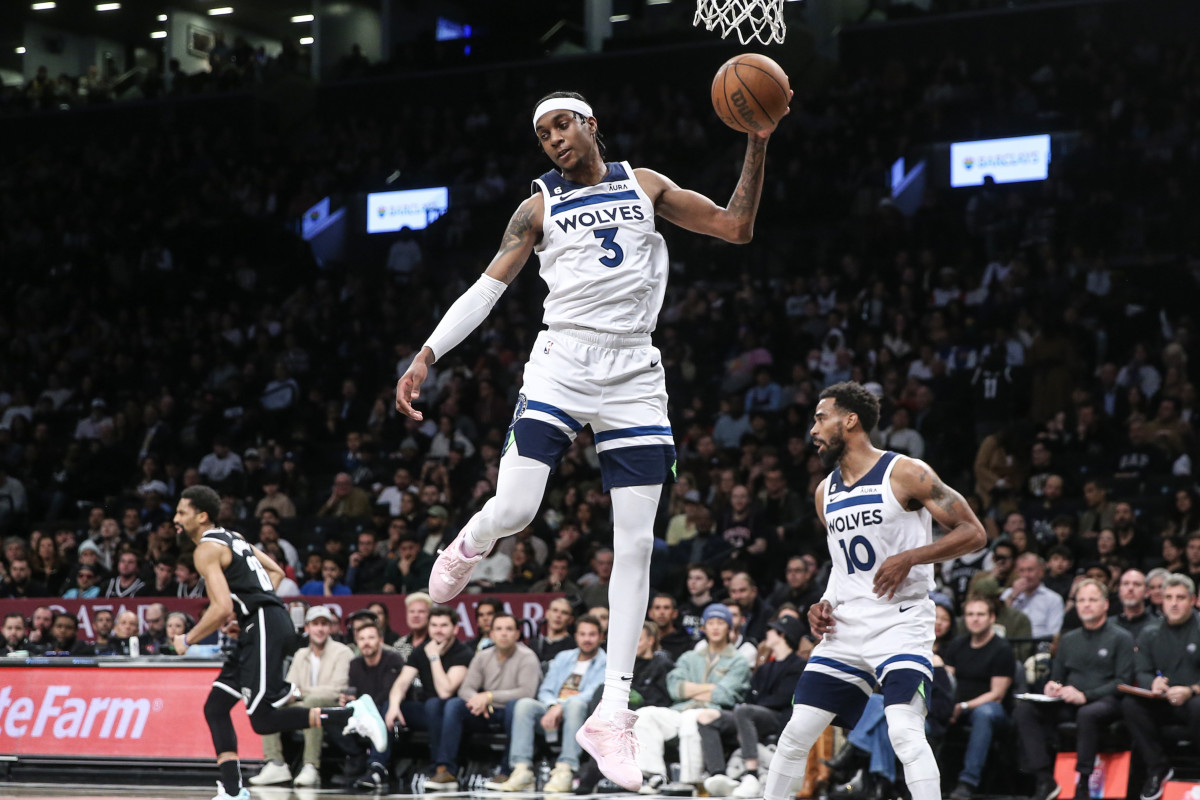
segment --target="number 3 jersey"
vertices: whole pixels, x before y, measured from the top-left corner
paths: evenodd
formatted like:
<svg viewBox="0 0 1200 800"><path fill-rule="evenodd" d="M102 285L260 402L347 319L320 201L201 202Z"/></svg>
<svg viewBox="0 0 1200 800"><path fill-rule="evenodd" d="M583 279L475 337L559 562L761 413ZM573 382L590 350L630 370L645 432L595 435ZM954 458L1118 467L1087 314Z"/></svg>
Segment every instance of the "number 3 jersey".
<svg viewBox="0 0 1200 800"><path fill-rule="evenodd" d="M232 549L232 557L229 565L224 568L224 575L229 588L239 624L245 627L248 618L260 608L270 606L285 607L282 601L276 594L268 573L255 555L251 546L241 535L222 528L213 528L204 533L199 542L213 542Z"/></svg>
<svg viewBox="0 0 1200 800"><path fill-rule="evenodd" d="M654 331L665 295L668 272L668 255L665 241L656 229L653 203L637 181L628 162L608 162L605 177L596 185L588 186L572 183L553 170L533 181L533 191L542 193L544 204L543 236L535 250L540 258L540 273L550 290L544 304L544 322L550 327L580 327L607 333L648 334Z"/></svg>
<svg viewBox="0 0 1200 800"><path fill-rule="evenodd" d="M905 456L890 451L884 453L870 470L856 484L848 485L843 481L840 466L827 477L824 486L824 513L832 564L829 587L825 595L835 606L860 600L906 605L915 600L925 600L934 588L933 564L914 565L892 600L876 597L874 582L877 570L890 556L932 543L932 517L924 507L914 512L903 508L893 492L890 480L893 469Z"/></svg>

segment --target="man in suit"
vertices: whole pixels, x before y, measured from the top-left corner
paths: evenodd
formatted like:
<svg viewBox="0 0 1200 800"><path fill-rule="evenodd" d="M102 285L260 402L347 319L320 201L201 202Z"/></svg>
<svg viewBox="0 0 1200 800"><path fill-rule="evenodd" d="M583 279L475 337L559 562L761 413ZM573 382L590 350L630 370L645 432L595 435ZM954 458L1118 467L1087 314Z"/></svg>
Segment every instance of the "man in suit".
<svg viewBox="0 0 1200 800"><path fill-rule="evenodd" d="M301 648L295 653L286 680L293 685L292 702L310 708L337 706L339 693L348 685L349 666L353 655L351 648L331 638L334 625L334 615L327 606L314 606L307 611L305 618L305 629L309 639L309 646ZM255 787L288 782L292 780L291 770L283 759L281 736L276 733L263 736L264 758L267 762L260 773L248 782ZM322 742L322 727L304 729L304 766L294 782L296 786L314 787L320 784L319 768Z"/></svg>

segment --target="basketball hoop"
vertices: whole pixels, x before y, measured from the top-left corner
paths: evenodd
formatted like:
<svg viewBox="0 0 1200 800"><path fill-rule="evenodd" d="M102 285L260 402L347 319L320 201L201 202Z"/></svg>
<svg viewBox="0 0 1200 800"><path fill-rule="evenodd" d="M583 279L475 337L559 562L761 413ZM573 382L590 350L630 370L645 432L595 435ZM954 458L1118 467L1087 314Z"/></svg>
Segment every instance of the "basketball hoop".
<svg viewBox="0 0 1200 800"><path fill-rule="evenodd" d="M754 39L765 45L784 42L786 28L783 18L783 0L697 0L697 9L693 22L694 27L703 24L710 32L719 26L722 39L735 29L743 46Z"/></svg>

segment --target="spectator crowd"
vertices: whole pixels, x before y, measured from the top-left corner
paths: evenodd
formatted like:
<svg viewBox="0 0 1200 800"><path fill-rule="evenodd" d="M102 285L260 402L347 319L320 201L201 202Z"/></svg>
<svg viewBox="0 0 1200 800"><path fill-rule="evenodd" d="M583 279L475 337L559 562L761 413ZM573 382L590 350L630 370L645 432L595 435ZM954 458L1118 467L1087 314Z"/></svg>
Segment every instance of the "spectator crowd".
<svg viewBox="0 0 1200 800"><path fill-rule="evenodd" d="M729 754L777 728L786 686L809 648L806 609L820 597L829 559L811 496L825 474L806 437L818 392L838 380L859 380L881 399L877 445L925 459L967 496L988 529L990 546L941 568L939 657L959 677L938 724L972 728L955 800L980 788L992 730L1015 725L1032 783L1046 792L1050 739L1038 732L1068 717L1122 720L1139 732L1200 719L1200 674L1178 652L1194 640L1200 521L1194 476L1196 232L1191 220L1199 156L1196 43L1144 40L1129 48L1097 40L1048 52L936 53L908 65L849 66L800 101L773 139L756 244L747 263L712 243L670 231L673 280L655 337L667 371L679 480L663 491L652 570L656 590L638 663L640 757L648 785L675 780L751 797L768 752ZM474 643L458 644L456 612L410 604L425 586L434 555L489 497L542 296L532 274L515 284L480 331L429 372L419 423L394 413L393 388L441 311L479 270L527 178L542 172L523 111L542 91L501 70L489 98L451 94L437 110L400 105L375 117L326 115L303 132L167 125L153 135L99 123L86 142L62 129L31 142L0 179L0 262L23 265L0 275L9 310L0 320L0 528L4 533L0 598L165 598L153 630L111 618L84 644L68 614L10 615L3 624L9 650L77 653L163 652L171 598L203 596L203 586L170 521L180 490L204 482L222 493L221 523L257 543L289 573L282 595L306 597L309 648L339 632L356 651L347 680L321 679L320 703L352 686L375 697L391 723L429 735L434 783L457 781L463 731L505 733L504 790L589 779L570 730L584 718L602 667L612 528L589 432L582 432L556 471L535 524L505 541L475 570L473 592L561 592L535 637L496 607ZM734 143L707 118L707 98L624 79L618 69L609 89L592 97L611 151L719 198L732 186ZM1049 120L1079 132L1043 183L980 187L960 196L932 186L911 218L880 193L878 176L909 141L940 140ZM414 181L454 182L463 201L426 231L400 236L387 261L317 268L283 227L325 195L369 189L394 165ZM396 592L410 601L407 642L366 617L343 633L313 611L324 597ZM385 781L388 756L346 736L352 780ZM892 780L876 716L850 742L870 759L862 774ZM1137 745L1150 778L1161 783L1171 763L1153 734ZM1060 704L1013 703L1014 684L1063 698ZM1079 779L1091 775L1089 725L1079 724ZM537 775L544 739L562 743L549 775ZM1154 706L1117 692L1124 683L1170 698ZM678 740L679 775L670 775L664 743ZM536 688L528 678L529 651L546 669Z"/></svg>

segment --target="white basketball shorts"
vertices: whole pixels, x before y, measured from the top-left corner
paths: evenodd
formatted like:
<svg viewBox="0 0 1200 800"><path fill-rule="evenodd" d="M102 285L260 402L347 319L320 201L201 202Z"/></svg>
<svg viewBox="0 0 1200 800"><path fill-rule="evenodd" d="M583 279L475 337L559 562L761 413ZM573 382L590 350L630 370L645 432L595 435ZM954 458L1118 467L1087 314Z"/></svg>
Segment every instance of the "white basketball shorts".
<svg viewBox="0 0 1200 800"><path fill-rule="evenodd" d="M673 436L667 414L667 397L660 351L651 344L650 335L609 334L574 328L557 328L539 333L524 371L524 382L503 449L516 448L517 453L554 467L585 425L592 427L601 467L604 491L615 487L662 484L673 478L676 458Z"/></svg>
<svg viewBox="0 0 1200 800"><path fill-rule="evenodd" d="M863 598L840 604L834 609L835 629L814 648L796 689L795 703L816 707L836 713L835 724L851 727L856 723L868 699L877 685L882 685L885 704L906 703L918 692L928 700L932 675L935 605L927 598L903 602L886 602L870 598Z"/></svg>

